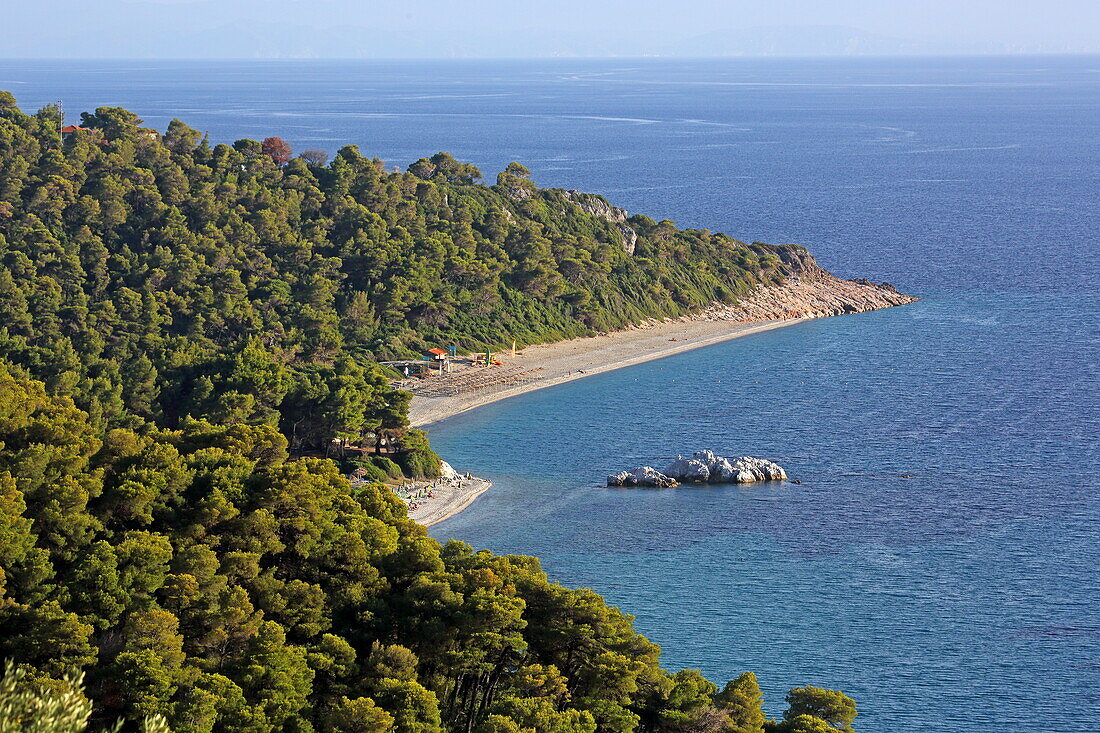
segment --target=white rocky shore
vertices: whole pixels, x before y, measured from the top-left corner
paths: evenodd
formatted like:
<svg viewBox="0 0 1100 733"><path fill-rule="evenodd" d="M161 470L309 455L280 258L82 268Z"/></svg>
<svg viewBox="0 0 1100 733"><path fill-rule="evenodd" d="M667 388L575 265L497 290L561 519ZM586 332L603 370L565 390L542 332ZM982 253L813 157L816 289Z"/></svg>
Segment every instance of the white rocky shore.
<svg viewBox="0 0 1100 733"><path fill-rule="evenodd" d="M441 461L441 476L437 480L419 482L400 487L397 492L405 501L409 508L408 514L409 518L425 527L431 526L459 513L493 485L490 481L458 472L446 462Z"/></svg>
<svg viewBox="0 0 1100 733"><path fill-rule="evenodd" d="M735 483L740 484L774 480L783 480L787 478L784 469L772 461L750 457L742 457L731 459L719 456L708 450L694 452L691 457L678 456L663 472L647 466L607 476L607 486L673 487L681 483Z"/></svg>

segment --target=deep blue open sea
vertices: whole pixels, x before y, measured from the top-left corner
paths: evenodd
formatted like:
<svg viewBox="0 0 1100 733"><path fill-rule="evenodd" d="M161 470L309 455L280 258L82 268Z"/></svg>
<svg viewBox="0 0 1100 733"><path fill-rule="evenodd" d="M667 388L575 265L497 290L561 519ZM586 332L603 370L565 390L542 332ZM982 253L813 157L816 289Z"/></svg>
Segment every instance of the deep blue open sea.
<svg viewBox="0 0 1100 733"><path fill-rule="evenodd" d="M862 733L1092 731L1100 727L1100 199L1100 57L682 61L127 63L0 62L0 89L12 89L26 109L60 98L69 114L104 104L128 106L161 130L175 116L223 141L280 134L296 147L334 150L348 141L398 166L441 149L478 164L491 177L512 159L527 163L539 184L596 191L628 209L753 240L802 243L838 274L887 280L924 299L913 306L800 324L516 398L446 421L433 430L433 444L456 466L494 479L494 489L431 533L503 552L539 555L553 578L593 588L637 616L637 627L662 646L668 667L697 667L718 681L752 669L761 676L770 714L781 714L785 689L803 683L841 688L858 699ZM699 448L777 459L801 485L636 491L599 488L605 474Z"/></svg>

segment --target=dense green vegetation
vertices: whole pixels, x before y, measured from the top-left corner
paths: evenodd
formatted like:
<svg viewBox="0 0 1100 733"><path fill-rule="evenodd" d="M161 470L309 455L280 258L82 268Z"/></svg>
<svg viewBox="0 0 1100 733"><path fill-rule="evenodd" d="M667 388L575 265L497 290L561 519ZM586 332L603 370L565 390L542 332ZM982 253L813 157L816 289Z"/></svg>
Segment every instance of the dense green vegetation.
<svg viewBox="0 0 1100 733"><path fill-rule="evenodd" d="M331 459L290 456L368 435L393 437L402 448L393 458L373 456L360 467L375 479L430 472L438 466L422 432L407 430L408 394L392 390L374 360L447 339L469 344L550 339L683 310L735 294L777 271L768 250L634 216L637 252L626 256L618 226L585 213L563 192L534 190L520 165L509 166L496 187L479 186L477 170L441 154L395 174L347 147L328 165L316 153L294 159L276 140L212 146L177 121L161 137L124 110L101 108L63 143L53 108L28 117L0 93L0 658L14 662L0 681L0 730L71 731L109 728L121 717L130 727L181 731L609 732L819 733L850 730L856 708L841 693L810 687L792 689L783 720L767 721L755 677L746 673L720 690L696 671L665 672L656 647L634 631L631 618L590 592L551 583L533 557L498 557L453 541L442 546L407 518L404 505L383 484L351 485Z"/></svg>
<svg viewBox="0 0 1100 733"><path fill-rule="evenodd" d="M295 448L318 448L336 436L357 437L380 428L400 431L404 405L371 363L384 357L421 353L425 347L455 344L464 349L554 340L684 312L718 300L729 300L778 272L778 259L765 248L635 215L629 222L638 236L634 255L625 253L620 226L586 212L563 191L535 189L522 166L513 163L494 187L478 185L478 169L443 154L419 161L406 173L394 173L349 145L327 166L318 152L292 159L283 144L245 140L211 147L196 130L174 120L163 135L143 128L134 114L115 107L83 115L82 130L62 141L56 108L25 116L8 93L0 92L0 356L25 367L54 393L69 395L99 423L131 426L135 417L173 428L188 416L223 423L279 424Z"/></svg>
<svg viewBox="0 0 1100 733"><path fill-rule="evenodd" d="M66 397L50 396L42 384L0 364L0 656L29 666L46 691L64 689L63 675L83 671L98 722L164 716L176 731L476 731L499 733L526 731L847 731L855 707L841 694L807 687L791 691L788 721L766 725L755 677L744 675L721 691L695 671L667 674L658 665L658 648L632 630L632 620L588 590L570 590L550 582L533 557L497 557L454 541L442 546L406 517L404 504L380 483L353 487L328 459L287 460L287 440L271 425L223 425L188 418L178 430L99 428Z"/></svg>

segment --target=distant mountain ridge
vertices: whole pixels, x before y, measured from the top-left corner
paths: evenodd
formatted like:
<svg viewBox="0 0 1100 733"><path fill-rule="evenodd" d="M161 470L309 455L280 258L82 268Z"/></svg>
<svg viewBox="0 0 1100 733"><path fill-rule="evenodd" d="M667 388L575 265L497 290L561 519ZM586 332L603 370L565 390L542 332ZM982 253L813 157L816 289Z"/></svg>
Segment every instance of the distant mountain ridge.
<svg viewBox="0 0 1100 733"><path fill-rule="evenodd" d="M153 32L139 37L121 30L106 36L98 34L98 42L118 56L188 58L200 47L209 58L446 58L513 57L606 57L669 56L676 57L900 55L959 51L949 46L927 44L870 33L858 28L839 26L782 26L716 30L663 46L652 47L634 39L609 37L603 34L533 28L505 36L489 32L456 35L442 40L421 34L355 26L312 28L271 22L254 24L232 23L193 32ZM63 46L75 49L85 46L79 33Z"/></svg>
<svg viewBox="0 0 1100 733"><path fill-rule="evenodd" d="M716 30L680 41L667 47L664 55L691 57L763 56L834 56L923 54L952 52L952 48L945 45L924 43L871 33L859 28L829 25L825 26L774 26Z"/></svg>
<svg viewBox="0 0 1100 733"><path fill-rule="evenodd" d="M235 23L192 30L152 30L141 36L121 30L93 35L80 31L71 34L59 47L50 49L55 57L59 52L65 57L251 59L332 58L355 59L378 58L502 58L526 56L545 57L592 57L645 55L641 49L607 42L597 35L547 29L532 29L505 37L492 33L465 34L439 39L416 32L353 26L309 27L272 22L255 24ZM0 51L0 57L13 55Z"/></svg>

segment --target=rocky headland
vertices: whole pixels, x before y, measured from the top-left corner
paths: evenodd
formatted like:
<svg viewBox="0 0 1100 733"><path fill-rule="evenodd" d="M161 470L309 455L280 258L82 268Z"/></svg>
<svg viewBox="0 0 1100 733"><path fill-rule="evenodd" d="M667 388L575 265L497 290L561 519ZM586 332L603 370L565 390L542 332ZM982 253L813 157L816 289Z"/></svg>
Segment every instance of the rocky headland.
<svg viewBox="0 0 1100 733"><path fill-rule="evenodd" d="M507 373L483 387L468 389L462 384L466 379L461 370L428 383L408 379L396 386L415 392L409 415L413 425L422 426L501 399L598 373L669 356L734 338L815 318L858 313L912 303L919 299L898 291L893 285L862 279L843 280L820 266L808 250L798 245L752 244L753 249L774 255L778 265L753 289L728 302L716 303L677 317L646 319L625 329L562 341L529 346L517 354L496 353ZM554 189L564 205L575 205L591 216L598 216L619 227L624 251L633 256L638 238L629 213L593 194ZM512 199L530 198L534 189L528 184L507 189ZM627 485L657 485L649 474L626 478Z"/></svg>
<svg viewBox="0 0 1100 733"><path fill-rule="evenodd" d="M633 486L666 488L685 483L731 483L742 484L787 479L784 468L771 461L751 457L727 458L719 456L708 450L694 452L690 457L679 456L662 472L652 467L646 466L607 476L607 486Z"/></svg>
<svg viewBox="0 0 1100 733"><path fill-rule="evenodd" d="M761 286L734 304L714 304L703 310L701 317L714 320L749 322L826 317L881 309L915 302L919 299L900 292L890 283L876 283L863 278L848 280L839 278L820 266L809 251L799 245L761 245L771 250L782 262L786 275L780 282Z"/></svg>
<svg viewBox="0 0 1100 733"><path fill-rule="evenodd" d="M713 320L749 322L825 317L873 310L907 304L919 299L900 292L890 283L876 283L862 278L847 280L839 278L820 266L806 248L794 244L773 245L757 242L752 247L769 250L781 262L783 275L779 281L762 284L753 291L732 304L713 304L695 316ZM572 190L553 189L567 201L578 206L587 214L601 218L617 226L622 236L624 252L633 256L638 234L629 224L630 212L610 204L603 196Z"/></svg>

